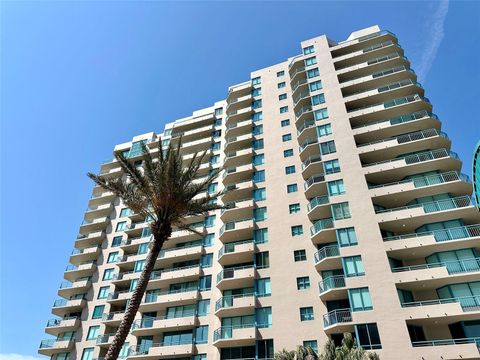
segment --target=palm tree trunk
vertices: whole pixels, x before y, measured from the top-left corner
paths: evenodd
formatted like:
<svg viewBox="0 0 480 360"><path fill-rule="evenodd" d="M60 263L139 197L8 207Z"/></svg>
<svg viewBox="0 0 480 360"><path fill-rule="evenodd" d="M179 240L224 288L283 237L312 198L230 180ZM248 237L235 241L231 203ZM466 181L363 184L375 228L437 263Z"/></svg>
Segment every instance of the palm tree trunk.
<svg viewBox="0 0 480 360"><path fill-rule="evenodd" d="M131 297L123 318L112 342L104 359L107 360L117 360L118 357L128 335L138 310L139 306L146 291L147 286L156 261L165 241L171 236L171 226L160 226L159 231L153 231L154 241L146 259L145 265L134 291Z"/></svg>

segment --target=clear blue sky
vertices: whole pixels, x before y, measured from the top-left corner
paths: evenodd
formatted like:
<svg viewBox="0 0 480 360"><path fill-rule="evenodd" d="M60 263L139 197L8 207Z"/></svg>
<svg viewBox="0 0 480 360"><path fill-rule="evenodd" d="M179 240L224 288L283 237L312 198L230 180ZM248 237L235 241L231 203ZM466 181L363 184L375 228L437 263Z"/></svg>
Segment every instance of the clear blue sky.
<svg viewBox="0 0 480 360"><path fill-rule="evenodd" d="M16 353L35 356L40 340L47 337L43 330L58 288L91 191L92 183L84 174L90 170L97 171L102 160L110 157L113 145L129 140L136 134L162 130L164 123L182 117L225 97L228 86L249 79L250 71L276 63L300 52L300 41L322 34L336 40L345 40L351 31L376 24L397 34L413 66L420 74L429 97L457 151L465 162L463 171L469 174L473 147L480 137L479 117L477 112L480 57L480 5L474 2L377 2L371 3L323 2L207 3L127 2L4 2L1 7L1 276L0 353Z"/></svg>

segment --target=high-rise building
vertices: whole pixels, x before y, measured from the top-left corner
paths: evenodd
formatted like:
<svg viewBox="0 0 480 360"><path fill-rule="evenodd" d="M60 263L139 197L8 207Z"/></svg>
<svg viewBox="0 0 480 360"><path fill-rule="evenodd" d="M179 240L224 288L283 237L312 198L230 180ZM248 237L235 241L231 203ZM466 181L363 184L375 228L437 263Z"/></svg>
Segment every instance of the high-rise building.
<svg viewBox="0 0 480 360"><path fill-rule="evenodd" d="M360 347L377 352L382 359L479 359L480 335L480 216L472 201L472 182L461 172L462 162L451 149L451 140L442 132L439 117L432 113L432 106L395 35L376 26L351 33L347 40L338 43L322 35L301 43L301 53L283 62L251 73L249 81L230 87L226 99L166 125L162 133L146 133L114 147L141 167L141 142L151 149L182 140L181 152L187 163L195 152L207 151L199 176L206 176L211 169L224 167L218 182L205 191L227 190L221 199L230 208L188 220L203 236L178 230L165 245L121 356L130 360L165 359L220 360L273 358L274 352L304 344L320 351L329 337L339 344L343 333L352 333ZM56 360L74 359L89 360L104 357L144 264L150 238L149 221L130 212L115 195L95 187L65 272L52 312L58 317L47 323L46 332L55 337L41 342L39 352ZM101 164L100 173L105 177L122 176L118 162L111 160Z"/></svg>

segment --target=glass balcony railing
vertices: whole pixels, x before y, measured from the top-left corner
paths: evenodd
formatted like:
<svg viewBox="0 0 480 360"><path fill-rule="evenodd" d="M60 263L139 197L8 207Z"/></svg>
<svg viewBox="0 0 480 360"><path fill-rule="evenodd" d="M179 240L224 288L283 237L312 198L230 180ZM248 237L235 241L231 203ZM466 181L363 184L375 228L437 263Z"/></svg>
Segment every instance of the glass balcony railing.
<svg viewBox="0 0 480 360"><path fill-rule="evenodd" d="M349 113L361 110L365 110L369 108L373 108L377 106L383 106L385 110L386 109L395 106L397 106L416 101L424 101L428 103L430 103L429 99L418 94L412 94L414 95L410 95L386 101L379 103L368 105L360 107L356 107L347 111Z"/></svg>
<svg viewBox="0 0 480 360"><path fill-rule="evenodd" d="M439 136L443 138L448 139L447 134L436 129L428 129L420 131L405 134L385 139L383 139L371 142L358 145L357 147L360 148L367 146L391 141L396 140L398 144L403 144L409 142L416 141L437 136Z"/></svg>
<svg viewBox="0 0 480 360"><path fill-rule="evenodd" d="M471 311L480 311L480 296L469 296L467 297L457 297L451 298L430 300L424 301L419 301L402 303L402 307L417 307L444 304L459 303L462 308L462 310L466 312Z"/></svg>
<svg viewBox="0 0 480 360"><path fill-rule="evenodd" d="M248 293L244 294L227 296L224 296L217 300L215 304L215 311L217 311L224 308L230 308L234 306L234 303L235 299L238 299L250 297L254 297L256 295L253 293Z"/></svg>
<svg viewBox="0 0 480 360"><path fill-rule="evenodd" d="M60 326L62 322L64 322L70 320L75 320L80 318L76 316L68 316L70 317L66 317L59 319L51 319L47 321L46 327L49 327Z"/></svg>
<svg viewBox="0 0 480 360"><path fill-rule="evenodd" d="M316 139L307 139L300 145L299 150L300 154L307 146L314 144L317 144L318 146L318 139L314 138Z"/></svg>
<svg viewBox="0 0 480 360"><path fill-rule="evenodd" d="M307 208L308 212L309 212L316 207L320 205L324 205L329 203L329 197L326 195L322 196L319 196L315 197L309 201L309 203L307 206Z"/></svg>
<svg viewBox="0 0 480 360"><path fill-rule="evenodd" d="M429 202L414 204L401 207L394 208L388 209L379 209L375 211L377 214L382 213L398 211L407 209L422 208L425 213L429 213L443 211L460 208L467 207L474 204L472 199L468 196L461 196L458 197Z"/></svg>
<svg viewBox="0 0 480 360"><path fill-rule="evenodd" d="M67 305L68 301L68 300L61 298L63 299L58 299L54 301L53 307L62 307Z"/></svg>
<svg viewBox="0 0 480 360"><path fill-rule="evenodd" d="M345 276L343 275L337 275L333 276L330 276L319 282L319 288L320 294L321 294L332 289L343 288L346 286L345 281Z"/></svg>
<svg viewBox="0 0 480 360"><path fill-rule="evenodd" d="M185 339L180 338L180 339L166 341L158 343L147 343L135 346L131 346L128 351L129 356L134 356L147 355L150 353L150 349L153 348L172 346L193 345L193 340L191 336L185 335Z"/></svg>
<svg viewBox="0 0 480 360"><path fill-rule="evenodd" d="M446 267L448 274L455 274L469 272L476 272L480 271L480 258L472 258L470 259L461 260L453 261L448 261L435 263L431 263L418 265L399 267L392 268L392 272L399 272L420 270L429 269L433 268Z"/></svg>
<svg viewBox="0 0 480 360"><path fill-rule="evenodd" d="M169 268L152 272L150 276L150 280L157 280L162 278L162 274L165 274L174 272L200 268L200 263L195 264L181 267Z"/></svg>
<svg viewBox="0 0 480 360"><path fill-rule="evenodd" d="M225 223L221 228L220 231L220 235L229 230L233 230L241 223L252 221L255 219L251 218L244 218L246 219L241 219L234 221Z"/></svg>
<svg viewBox="0 0 480 360"><path fill-rule="evenodd" d="M228 243L223 246L218 252L218 258L219 258L226 254L233 253L235 252L236 245L237 246L244 244L253 244L253 239L247 239L249 240L245 240L233 243Z"/></svg>
<svg viewBox="0 0 480 360"><path fill-rule="evenodd" d="M377 185L369 185L369 189L375 189L403 184L413 183L414 187L418 188L456 181L462 181L468 183L472 183L467 175L455 171L445 172L446 173L435 174L424 176L417 176L412 178L390 183Z"/></svg>
<svg viewBox="0 0 480 360"><path fill-rule="evenodd" d="M190 292L194 292L198 291L198 287L195 287L192 286L182 289L165 291L156 293L147 293L143 302L144 303L151 303L159 301L159 298L166 295L178 294Z"/></svg>
<svg viewBox="0 0 480 360"><path fill-rule="evenodd" d="M317 263L329 257L333 257L340 256L340 254L338 245L330 245L322 248L317 251L314 255L314 259L315 263Z"/></svg>
<svg viewBox="0 0 480 360"><path fill-rule="evenodd" d="M217 283L225 279L230 279L235 277L235 273L242 270L251 269L255 269L255 265L248 265L244 266L236 267L232 268L228 268L223 270L219 273L217 275Z"/></svg>
<svg viewBox="0 0 480 360"><path fill-rule="evenodd" d="M309 128L317 126L316 125L316 123L314 119L309 119L311 120L307 120L297 128L297 135L300 135L302 131Z"/></svg>
<svg viewBox="0 0 480 360"><path fill-rule="evenodd" d="M421 237L425 236L434 235L435 241L440 242L449 241L459 239L463 239L475 237L480 237L480 223L475 225L471 225L459 227L445 229L441 229L416 233L395 236L391 236L383 238L384 241L390 241L408 239Z"/></svg>
<svg viewBox="0 0 480 360"><path fill-rule="evenodd" d="M195 311L196 310L192 309L190 310L186 310L181 313L181 316L174 316L168 315L160 317L145 317L142 319L135 320L133 324L132 325L132 329L136 329L151 328L154 326L154 322L160 320L180 319L182 318L191 317L195 316Z"/></svg>
<svg viewBox="0 0 480 360"><path fill-rule="evenodd" d="M312 237L320 231L326 229L330 229L334 227L334 222L333 218L327 218L325 219L321 219L317 220L314 224L310 229L310 233Z"/></svg>
<svg viewBox="0 0 480 360"><path fill-rule="evenodd" d="M475 344L480 351L480 337L472 337L470 338L447 339L438 340L434 340L420 341L412 342L412 346L414 347L433 346L443 346L454 345L471 344Z"/></svg>
<svg viewBox="0 0 480 360"><path fill-rule="evenodd" d="M352 322L352 317L351 310L349 309L337 309L339 310L335 310L328 312L329 313L323 315L323 320L324 328L325 328L341 323L345 323Z"/></svg>
<svg viewBox="0 0 480 360"><path fill-rule="evenodd" d="M308 90L303 92L302 92L293 98L294 105L295 105L301 100L310 96L310 92Z"/></svg>
<svg viewBox="0 0 480 360"><path fill-rule="evenodd" d="M306 190L311 186L316 183L320 183L325 181L325 175L323 174L318 174L310 177L304 184L304 190Z"/></svg>
<svg viewBox="0 0 480 360"><path fill-rule="evenodd" d="M424 118L433 118L438 120L438 116L428 111L424 110L391 118L390 119L382 120L365 124L355 125L357 126L352 126L352 129L356 129L360 128L384 123L388 123L391 125L395 125L412 121L418 120Z"/></svg>
<svg viewBox="0 0 480 360"><path fill-rule="evenodd" d="M345 97L347 102L349 97L356 95L359 95L363 93L367 93L375 90L379 93L380 93L397 89L403 87L407 86L414 85L420 88L422 88L422 87L419 83L414 81L410 79L405 79L400 81L385 85L381 87L376 87L362 90L352 93L351 93L346 96ZM400 71L402 70L397 70Z"/></svg>
<svg viewBox="0 0 480 360"><path fill-rule="evenodd" d="M415 154L408 155L373 163L364 164L361 166L366 167L389 163L391 162L400 161L404 160L407 165L438 159L443 158L450 157L459 160L458 154L454 152L443 149L435 149L437 150L428 151Z"/></svg>
<svg viewBox="0 0 480 360"><path fill-rule="evenodd" d="M301 108L296 112L295 111L295 115L297 119L301 117L304 113L311 112L312 110L312 106L310 105L308 105Z"/></svg>
<svg viewBox="0 0 480 360"><path fill-rule="evenodd" d="M219 328L214 331L214 342L219 341L217 340L229 339L233 338L233 334L235 329L255 328L257 326L253 323L249 324L244 324L232 326L224 326Z"/></svg>

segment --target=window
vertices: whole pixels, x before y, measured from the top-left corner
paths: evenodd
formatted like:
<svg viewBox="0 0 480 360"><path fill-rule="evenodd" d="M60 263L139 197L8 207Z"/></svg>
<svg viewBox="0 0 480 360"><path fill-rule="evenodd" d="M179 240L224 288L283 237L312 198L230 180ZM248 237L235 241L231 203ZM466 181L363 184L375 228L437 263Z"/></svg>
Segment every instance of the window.
<svg viewBox="0 0 480 360"><path fill-rule="evenodd" d="M305 277L298 277L296 278L297 286L297 290L304 290L310 288L310 284L309 277L307 276Z"/></svg>
<svg viewBox="0 0 480 360"><path fill-rule="evenodd" d="M286 82L281 82L277 84L277 87L278 89L283 88L286 86Z"/></svg>
<svg viewBox="0 0 480 360"><path fill-rule="evenodd" d="M294 203L296 204L290 204L289 207L289 213L292 214L300 212L300 204L298 203Z"/></svg>
<svg viewBox="0 0 480 360"><path fill-rule="evenodd" d="M267 228L264 228L260 229L255 229L253 235L254 243L258 244L263 243L267 243L268 241L268 230Z"/></svg>
<svg viewBox="0 0 480 360"><path fill-rule="evenodd" d="M306 261L307 259L306 255L306 251L303 249L299 250L295 250L294 253L294 260L295 262Z"/></svg>
<svg viewBox="0 0 480 360"><path fill-rule="evenodd" d="M222 119L214 119L213 124L215 126L221 126L222 124Z"/></svg>
<svg viewBox="0 0 480 360"><path fill-rule="evenodd" d="M221 136L221 130L217 130L213 131L211 135L213 137L211 138L216 138Z"/></svg>
<svg viewBox="0 0 480 360"><path fill-rule="evenodd" d="M214 242L214 234L208 234L203 238L202 243L204 247L207 247L212 246Z"/></svg>
<svg viewBox="0 0 480 360"><path fill-rule="evenodd" d="M277 73L277 77L281 77L285 75L285 71L281 70L283 71L278 71Z"/></svg>
<svg viewBox="0 0 480 360"><path fill-rule="evenodd" d="M252 134L255 135L259 135L263 133L263 125L257 125L252 128Z"/></svg>
<svg viewBox="0 0 480 360"><path fill-rule="evenodd" d="M252 81L252 85L257 85L261 84L261 77L254 77L256 78L252 78L251 83Z"/></svg>
<svg viewBox="0 0 480 360"><path fill-rule="evenodd" d="M207 360L207 355L205 354L196 354L198 355L193 355L192 358L192 360Z"/></svg>
<svg viewBox="0 0 480 360"><path fill-rule="evenodd" d="M129 290L130 292L134 291L136 287L138 282L138 278L134 279L132 279L130 283Z"/></svg>
<svg viewBox="0 0 480 360"><path fill-rule="evenodd" d="M143 228L142 231L141 237L146 237L151 235L151 231L150 227L145 227L147 228Z"/></svg>
<svg viewBox="0 0 480 360"><path fill-rule="evenodd" d="M96 340L99 334L100 326L98 325L96 326L90 326L87 335L86 340Z"/></svg>
<svg viewBox="0 0 480 360"><path fill-rule="evenodd" d="M93 358L94 348L84 348L82 355L81 360L93 360Z"/></svg>
<svg viewBox="0 0 480 360"><path fill-rule="evenodd" d="M253 210L253 220L256 221L262 221L267 219L267 208L265 207L261 207Z"/></svg>
<svg viewBox="0 0 480 360"><path fill-rule="evenodd" d="M92 319L97 319L102 318L104 311L105 305L97 305L99 306L95 306L92 316Z"/></svg>
<svg viewBox="0 0 480 360"><path fill-rule="evenodd" d="M301 225L296 225L291 227L291 235L294 236L299 236L303 234L303 226Z"/></svg>
<svg viewBox="0 0 480 360"><path fill-rule="evenodd" d="M68 352L64 352L66 353L60 353L56 356L56 360L69 360L70 358L70 353Z"/></svg>
<svg viewBox="0 0 480 360"><path fill-rule="evenodd" d="M141 272L143 269L145 265L145 260L137 260L136 262L135 260L134 268L134 272Z"/></svg>
<svg viewBox="0 0 480 360"><path fill-rule="evenodd" d="M306 348L310 348L316 353L318 353L318 345L316 340L306 340L304 341L303 342L303 346Z"/></svg>
<svg viewBox="0 0 480 360"><path fill-rule="evenodd" d="M207 190L208 194L216 193L218 188L218 183L216 182L214 183L213 183L209 185L208 184Z"/></svg>
<svg viewBox="0 0 480 360"><path fill-rule="evenodd" d="M271 289L270 278L265 278L261 279L256 279L255 282L255 293L257 297L261 297L270 296L271 294Z"/></svg>
<svg viewBox="0 0 480 360"><path fill-rule="evenodd" d="M350 246L355 245L357 245L357 240L355 232L353 227L348 227L350 228L344 228L340 229L336 229L337 241L340 247Z"/></svg>
<svg viewBox="0 0 480 360"><path fill-rule="evenodd" d="M112 243L111 246L113 247L117 247L121 245L122 240L122 236L116 236L112 239Z"/></svg>
<svg viewBox="0 0 480 360"><path fill-rule="evenodd" d="M293 165L285 167L285 173L286 175L293 174L296 172L295 167L296 166Z"/></svg>
<svg viewBox="0 0 480 360"><path fill-rule="evenodd" d="M327 136L332 134L332 131L331 124L326 124L317 127L317 135L318 137Z"/></svg>
<svg viewBox="0 0 480 360"><path fill-rule="evenodd" d="M314 68L314 69L307 70L307 78L312 78L316 77L320 75L318 68Z"/></svg>
<svg viewBox="0 0 480 360"><path fill-rule="evenodd" d="M110 252L107 259L107 263L113 263L117 261L118 256L119 252Z"/></svg>
<svg viewBox="0 0 480 360"><path fill-rule="evenodd" d="M262 100L260 99L258 100L254 100L252 103L252 107L253 109L257 109L262 107Z"/></svg>
<svg viewBox="0 0 480 360"><path fill-rule="evenodd" d="M351 214L349 208L348 202L341 202L343 203L333 204L332 203L331 208L334 220L338 220L351 218Z"/></svg>
<svg viewBox="0 0 480 360"><path fill-rule="evenodd" d="M308 58L304 60L305 64L305 66L309 66L313 65L317 63L316 57L314 56L309 58Z"/></svg>
<svg viewBox="0 0 480 360"><path fill-rule="evenodd" d="M209 314L210 299L205 299L203 300L198 301L197 306L197 316L205 316Z"/></svg>
<svg viewBox="0 0 480 360"><path fill-rule="evenodd" d="M331 141L320 143L320 150L322 155L326 155L331 153L335 153L336 151L335 143L332 139Z"/></svg>
<svg viewBox="0 0 480 360"><path fill-rule="evenodd" d="M280 114L287 113L288 111L288 106L282 106L284 107L280 107L279 112L280 110Z"/></svg>
<svg viewBox="0 0 480 360"><path fill-rule="evenodd" d="M311 101L312 105L317 105L325 103L325 97L323 93L321 94L315 95L311 97Z"/></svg>
<svg viewBox="0 0 480 360"><path fill-rule="evenodd" d="M260 252L255 254L255 267L261 269L270 267L269 266L269 252L267 251L263 252Z"/></svg>
<svg viewBox="0 0 480 360"><path fill-rule="evenodd" d="M265 180L265 170L258 170L260 171L255 171L252 176L252 179L254 183L258 183L266 181Z"/></svg>
<svg viewBox="0 0 480 360"><path fill-rule="evenodd" d="M118 222L116 226L116 232L121 231L123 231L126 227L126 221L122 221L124 222Z"/></svg>
<svg viewBox="0 0 480 360"><path fill-rule="evenodd" d="M200 326L195 329L195 343L198 344L206 344L208 341L208 325L202 325L204 326Z"/></svg>
<svg viewBox="0 0 480 360"><path fill-rule="evenodd" d="M255 311L255 319L256 327L259 328L268 328L272 327L272 308L270 307L264 307L260 308L256 308Z"/></svg>
<svg viewBox="0 0 480 360"><path fill-rule="evenodd" d="M355 333L358 346L362 348L367 350L380 349L382 348L377 326L376 323L371 323L369 324L361 324L355 325Z"/></svg>
<svg viewBox="0 0 480 360"><path fill-rule="evenodd" d="M105 269L102 279L103 281L107 280L111 280L113 277L114 272L114 268L109 268L111 269Z"/></svg>
<svg viewBox="0 0 480 360"><path fill-rule="evenodd" d="M109 290L109 286L104 286L106 287L100 287L98 294L97 299L104 299L108 297Z"/></svg>
<svg viewBox="0 0 480 360"><path fill-rule="evenodd" d="M335 160L324 161L323 164L324 171L325 175L327 175L335 173L340 172L340 167L338 159L333 159Z"/></svg>
<svg viewBox="0 0 480 360"><path fill-rule="evenodd" d="M206 228L215 226L216 215L212 215L210 216L206 216L204 221L204 225Z"/></svg>
<svg viewBox="0 0 480 360"><path fill-rule="evenodd" d="M221 116L223 113L223 108L216 108L215 111L215 116Z"/></svg>
<svg viewBox="0 0 480 360"><path fill-rule="evenodd" d="M253 140L252 143L252 147L254 150L263 149L264 145L264 140L262 139L256 139L258 140Z"/></svg>
<svg viewBox="0 0 480 360"><path fill-rule="evenodd" d="M256 88L252 90L252 96L257 96L261 95L261 88L259 87L260 88Z"/></svg>
<svg viewBox="0 0 480 360"><path fill-rule="evenodd" d="M303 321L307 321L314 320L314 318L313 307L304 307L300 308L300 320Z"/></svg>
<svg viewBox="0 0 480 360"><path fill-rule="evenodd" d="M202 291L207 291L211 289L211 275L207 275L205 276L201 276L199 279L199 290Z"/></svg>
<svg viewBox="0 0 480 360"><path fill-rule="evenodd" d="M283 154L284 158L290 157L293 156L294 152L293 153L293 149L286 149L288 150L284 150Z"/></svg>
<svg viewBox="0 0 480 360"><path fill-rule="evenodd" d="M345 193L345 189L343 180L341 178L340 180L336 180L328 182L327 183L328 192L329 196L334 196L338 195L343 194Z"/></svg>
<svg viewBox="0 0 480 360"><path fill-rule="evenodd" d="M323 87L322 83L319 79L318 81L313 82L309 84L309 88L310 92L317 91L317 90L321 90Z"/></svg>
<svg viewBox="0 0 480 360"><path fill-rule="evenodd" d="M213 255L214 254L210 253L201 256L200 264L202 268L207 268L212 266L213 259Z"/></svg>
<svg viewBox="0 0 480 360"><path fill-rule="evenodd" d="M290 120L288 119L284 119L286 120L282 120L281 123L281 127L285 127L290 125Z"/></svg>
<svg viewBox="0 0 480 360"><path fill-rule="evenodd" d="M291 193L299 191L298 190L298 185L296 184L291 184L287 185L287 193Z"/></svg>
<svg viewBox="0 0 480 360"><path fill-rule="evenodd" d="M315 52L314 47L312 44L311 46L310 46L303 48L303 54L306 55L311 54Z"/></svg>
<svg viewBox="0 0 480 360"><path fill-rule="evenodd" d="M282 135L282 141L284 142L289 141L293 138L292 137L291 133L286 134Z"/></svg>
<svg viewBox="0 0 480 360"><path fill-rule="evenodd" d="M348 295L352 311L364 311L373 309L371 298L369 293L368 286L363 288L358 288L348 289Z"/></svg>
<svg viewBox="0 0 480 360"><path fill-rule="evenodd" d="M125 208L121 209L119 217L124 217L129 215L130 213L130 209L128 208Z"/></svg>
<svg viewBox="0 0 480 360"><path fill-rule="evenodd" d="M329 117L327 108L322 108L324 109L315 110L314 113L315 120L321 120L325 119Z"/></svg>
<svg viewBox="0 0 480 360"><path fill-rule="evenodd" d="M280 94L278 97L280 101L283 100L287 99L287 94Z"/></svg>
<svg viewBox="0 0 480 360"><path fill-rule="evenodd" d="M220 155L218 154L211 156L210 157L209 161L210 165L214 165L219 163L220 159Z"/></svg>
<svg viewBox="0 0 480 360"><path fill-rule="evenodd" d="M259 121L263 120L263 113L261 112L257 112L253 114L252 119L253 122Z"/></svg>
<svg viewBox="0 0 480 360"><path fill-rule="evenodd" d="M252 158L252 164L255 165L263 165L265 160L264 159L264 154L257 154L259 155L254 155Z"/></svg>
<svg viewBox="0 0 480 360"><path fill-rule="evenodd" d="M365 272L362 260L361 261L361 256L353 256L349 257L344 257L342 260L343 267L346 278L347 277L361 276L365 274Z"/></svg>
<svg viewBox="0 0 480 360"><path fill-rule="evenodd" d="M220 150L221 148L221 143L219 142L214 142L211 146L211 150L213 151Z"/></svg>
<svg viewBox="0 0 480 360"><path fill-rule="evenodd" d="M261 189L257 189L253 190L253 200L256 201L261 201L266 199L266 189L264 188L259 188Z"/></svg>

